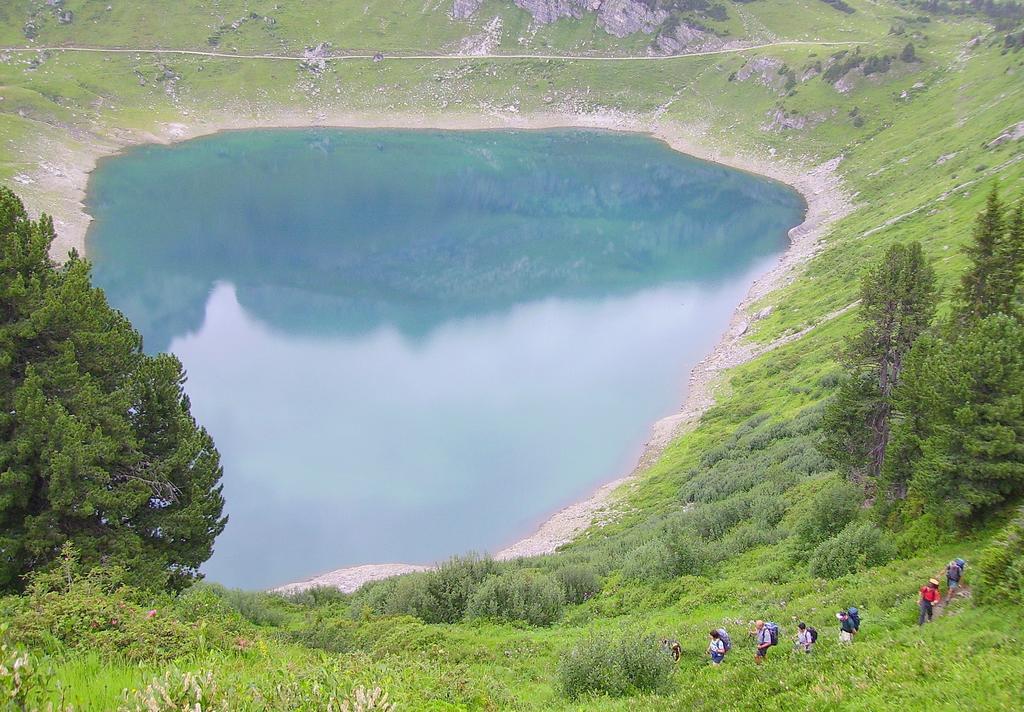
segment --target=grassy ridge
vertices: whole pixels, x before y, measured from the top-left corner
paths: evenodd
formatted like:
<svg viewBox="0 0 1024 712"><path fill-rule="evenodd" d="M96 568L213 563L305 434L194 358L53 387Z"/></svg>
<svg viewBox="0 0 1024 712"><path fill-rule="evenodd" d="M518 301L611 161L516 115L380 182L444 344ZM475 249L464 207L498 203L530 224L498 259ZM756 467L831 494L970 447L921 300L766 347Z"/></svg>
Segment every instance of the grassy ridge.
<svg viewBox="0 0 1024 712"><path fill-rule="evenodd" d="M1019 606L976 606L964 599L923 631L916 626L915 589L955 554L973 562L1002 522L970 534L951 533L930 520L892 537L898 556L887 564L827 581L812 576L795 534L808 500L835 479L829 465L814 458L815 425L796 435L772 429L803 418L833 391L839 343L855 326L853 313L825 322L824 317L854 301L861 267L893 241L922 240L946 295L965 263L959 252L991 181L998 180L1011 201L1024 197L1022 142L991 143L1008 127L1024 120L1024 52L1003 53L1000 35L976 17L916 19L921 11L888 3L851 2L858 12L847 16L816 0L793 4L769 1L731 6L729 21L795 38L832 32L866 40L863 56L895 56L911 41L920 62L893 61L889 71L865 76L855 71L838 85L812 73L817 62L827 65L836 48L791 47L650 62L592 63L570 60L439 60L333 63L319 76L292 63L171 56L51 54L33 69L30 55L10 55L0 67L0 180L36 179L20 188L37 208L61 205L35 167L41 160L69 166L81 152L101 150L118 130L157 131L161 124L236 113L254 117L353 111L445 116L615 113L671 127L714 148L815 165L842 155L838 170L859 207L834 226L802 276L762 300L772 314L753 324L751 338L765 343L815 325L807 335L723 375L716 406L623 496L619 520L589 533L560 554L521 565L543 574L579 562L599 571L603 590L548 629L483 621L427 625L413 618L382 616L356 598L320 603L227 600L199 616L196 626L229 630L246 644L205 642L169 663L79 653L54 640L36 650L77 709L115 709L125 688L138 688L170 668L210 670L237 710L295 682L316 679L346 695L356 685L383 686L402 709L753 709L766 701L783 709L951 708L974 703L1012 709L1024 693L1024 617ZM289 50L327 39L337 47L372 47L384 36L390 48L441 49L499 11L507 32L524 32L525 14L492 1L466 26L380 2L369 4L376 24L356 21L354 8L337 11L322 36L310 26L317 13L285 8L274 31L247 24L230 41L242 51ZM616 633L626 626L678 638L685 653L666 690L659 695L571 700L558 692L558 665L565 651L593 633ZM108 3L70 3L77 20L67 27L48 22L36 42L120 45L143 40L166 46L201 47L219 20L199 3L177 3L175 11L198 22L168 22L156 37L138 17L151 3L121 3L109 24L85 22ZM768 527L723 518L722 531L701 538L709 563L698 572L662 576L655 559L651 577L630 576L647 564L636 553L677 516L703 522L767 498L783 503ZM823 632L815 656L791 656L786 641L757 669L742 631L754 618L774 618L789 636L798 617ZM531 44L569 51L636 51L640 41L610 39L586 20L542 27ZM737 645L724 667L712 670L701 659L708 628L725 623ZM851 603L865 611L865 629L852 648L839 648L833 611ZM312 632L336 631L332 651L310 646ZM143 600L172 616L187 616L184 603ZM733 443L735 463L708 456L725 443ZM13 621L24 601L5 600L0 612ZM741 80L744 65L757 58L767 68ZM10 3L1 11L18 17L34 3ZM3 42L20 44L11 22L3 21ZM218 13L232 19L237 4L220 3ZM789 460L792 443L812 465ZM711 492L707 474L733 491ZM785 89L785 70L798 77L795 86Z"/></svg>

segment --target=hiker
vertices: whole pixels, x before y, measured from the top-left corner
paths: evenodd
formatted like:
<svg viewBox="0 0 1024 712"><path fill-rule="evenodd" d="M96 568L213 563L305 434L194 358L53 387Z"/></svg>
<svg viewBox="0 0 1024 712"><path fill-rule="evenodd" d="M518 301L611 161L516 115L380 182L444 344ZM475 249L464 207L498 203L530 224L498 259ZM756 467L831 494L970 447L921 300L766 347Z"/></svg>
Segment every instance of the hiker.
<svg viewBox="0 0 1024 712"><path fill-rule="evenodd" d="M798 623L798 633L796 637L796 648L806 653L810 654L817 639L817 632L813 627L809 627L803 622Z"/></svg>
<svg viewBox="0 0 1024 712"><path fill-rule="evenodd" d="M859 633L860 623L859 608L852 606L847 609L847 612L853 625L854 633Z"/></svg>
<svg viewBox="0 0 1024 712"><path fill-rule="evenodd" d="M680 645L676 639L668 639L666 638L661 641L662 650L666 653L670 654L676 663L680 660L682 651Z"/></svg>
<svg viewBox="0 0 1024 712"><path fill-rule="evenodd" d="M947 602L952 599L960 585L966 563L963 559L957 558L950 562L946 567L946 575L948 591L947 596Z"/></svg>
<svg viewBox="0 0 1024 712"><path fill-rule="evenodd" d="M755 623L755 630L750 632L756 641L755 664L761 665L769 647L777 644L778 629L777 625L771 622L767 623L758 619Z"/></svg>
<svg viewBox="0 0 1024 712"><path fill-rule="evenodd" d="M726 655L727 649L721 635L719 630L710 630L710 642L707 651L710 656L712 664L716 665L720 665Z"/></svg>
<svg viewBox="0 0 1024 712"><path fill-rule="evenodd" d="M921 587L919 594L919 626L924 625L926 617L929 622L933 617L933 605L939 601L941 597L938 580L931 578L926 585Z"/></svg>
<svg viewBox="0 0 1024 712"><path fill-rule="evenodd" d="M840 622L840 643L851 644L856 633L857 629L848 611L842 611L836 614Z"/></svg>

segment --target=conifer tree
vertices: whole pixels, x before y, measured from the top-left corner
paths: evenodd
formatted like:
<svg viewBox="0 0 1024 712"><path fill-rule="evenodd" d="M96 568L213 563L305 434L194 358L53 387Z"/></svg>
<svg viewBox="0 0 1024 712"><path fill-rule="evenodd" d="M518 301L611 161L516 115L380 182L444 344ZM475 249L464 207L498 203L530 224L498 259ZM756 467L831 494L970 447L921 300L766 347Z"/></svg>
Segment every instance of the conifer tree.
<svg viewBox="0 0 1024 712"><path fill-rule="evenodd" d="M962 326L968 321L980 319L1000 311L1005 301L1003 291L1007 255L1004 249L1005 225L1003 209L997 189L994 185L988 196L985 209L977 218L971 241L964 251L971 261L971 266L962 277L957 299L958 323Z"/></svg>
<svg viewBox="0 0 1024 712"><path fill-rule="evenodd" d="M928 338L915 347L907 373L897 395L897 407L910 413L912 419L900 424L894 436L894 449L910 453L897 469L893 479L908 481L907 497L912 511L929 511L968 520L1024 493L1024 323L1004 314L996 314L977 321L951 339Z"/></svg>
<svg viewBox="0 0 1024 712"><path fill-rule="evenodd" d="M194 423L183 388L184 376L180 362L172 356L149 357L142 352L140 336L120 313L110 308L101 290L91 286L89 265L74 254L59 268L47 256L54 237L52 222L45 216L33 222L14 193L0 187L0 590L19 590L25 573L49 566L66 542L74 543L86 564L104 562L125 565L138 585L178 588L195 578L223 527L219 456L209 435Z"/></svg>
<svg viewBox="0 0 1024 712"><path fill-rule="evenodd" d="M1020 310L1021 291L1024 286L1024 201L1020 201L1015 211L1010 215L1002 238L996 246L995 263L991 300L993 313L997 312L1012 314Z"/></svg>
<svg viewBox="0 0 1024 712"><path fill-rule="evenodd" d="M907 496L911 512L930 511L966 519L987 511L1009 499L1024 494L1024 331L1019 304L1024 264L1024 216L1019 206L1007 225L997 193L994 189L975 225L971 243L964 249L971 262L958 290L955 314L945 326L919 339L908 358L904 378L893 397L900 419L894 430L891 456L885 464L885 479L892 494Z"/></svg>
<svg viewBox="0 0 1024 712"><path fill-rule="evenodd" d="M934 270L926 263L920 243L914 242L907 245L892 245L880 261L869 269L862 279L860 313L864 328L849 341L844 359L849 373L825 413L826 447L830 454L846 467L852 478L869 488L881 472L889 442L893 392L901 378L905 359L915 341L927 328L934 313L936 295Z"/></svg>

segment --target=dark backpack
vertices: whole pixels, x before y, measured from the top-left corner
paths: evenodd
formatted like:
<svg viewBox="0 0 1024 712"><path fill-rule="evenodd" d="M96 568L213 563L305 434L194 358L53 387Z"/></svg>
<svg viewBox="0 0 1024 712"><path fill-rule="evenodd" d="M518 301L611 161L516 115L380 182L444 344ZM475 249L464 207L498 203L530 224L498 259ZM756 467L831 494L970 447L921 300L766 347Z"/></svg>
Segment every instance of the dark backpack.
<svg viewBox="0 0 1024 712"><path fill-rule="evenodd" d="M810 639L812 643L816 643L818 637L818 633L815 628L811 627L807 629L810 635Z"/></svg>
<svg viewBox="0 0 1024 712"><path fill-rule="evenodd" d="M857 607L850 607L847 612L852 622L853 626L855 630L859 630L860 626L860 621L859 612Z"/></svg>
<svg viewBox="0 0 1024 712"><path fill-rule="evenodd" d="M773 622L767 622L764 627L768 630L770 637L770 646L774 646L778 645L779 628L777 624Z"/></svg>
<svg viewBox="0 0 1024 712"><path fill-rule="evenodd" d="M956 560L947 565L947 577L950 581L959 582L962 575L962 567Z"/></svg>
<svg viewBox="0 0 1024 712"><path fill-rule="evenodd" d="M719 638L722 642L724 646L725 652L730 652L732 645L730 636L724 628L717 629L719 636Z"/></svg>

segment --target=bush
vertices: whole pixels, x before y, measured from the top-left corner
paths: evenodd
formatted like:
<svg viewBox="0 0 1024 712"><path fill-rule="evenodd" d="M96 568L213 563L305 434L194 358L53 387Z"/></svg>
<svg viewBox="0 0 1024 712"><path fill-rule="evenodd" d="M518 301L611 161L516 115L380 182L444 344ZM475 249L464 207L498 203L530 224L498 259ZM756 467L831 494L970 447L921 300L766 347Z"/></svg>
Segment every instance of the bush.
<svg viewBox="0 0 1024 712"><path fill-rule="evenodd" d="M10 649L4 642L0 647L0 700L4 700L4 709L15 710L32 710L43 709L43 701L47 698L52 683L50 671L41 669L33 656L25 652ZM0 635L5 631L0 626Z"/></svg>
<svg viewBox="0 0 1024 712"><path fill-rule="evenodd" d="M1017 516L981 554L976 566L975 589L979 603L994 603L1005 602L1018 604L1024 597L1024 508L1020 508Z"/></svg>
<svg viewBox="0 0 1024 712"><path fill-rule="evenodd" d="M797 506L802 513L792 526L792 532L796 538L800 549L805 551L813 548L853 521L859 510L863 497L862 493L858 487L837 477L830 480L814 495Z"/></svg>
<svg viewBox="0 0 1024 712"><path fill-rule="evenodd" d="M289 631L285 637L286 640L306 647L313 648L336 654L348 653L357 648L356 638L357 624L351 621L339 620L322 620L318 619L297 630Z"/></svg>
<svg viewBox="0 0 1024 712"><path fill-rule="evenodd" d="M624 562L622 572L624 578L639 581L654 582L667 580L673 576L675 568L675 562L671 549L660 539L654 539L642 544L627 555Z"/></svg>
<svg viewBox="0 0 1024 712"><path fill-rule="evenodd" d="M34 648L52 648L55 642L72 650L95 652L105 657L121 657L133 661L162 661L196 653L208 648L230 649L236 644L239 631L232 620L217 618L204 620L202 626L186 623L175 617L173 608L143 606L138 603L149 595L122 584L122 569L98 567L81 574L73 551L66 549L54 571L35 575L29 581L25 608L13 617L8 633L11 639Z"/></svg>
<svg viewBox="0 0 1024 712"><path fill-rule="evenodd" d="M671 554L671 571L673 576L686 575L699 575L704 569L708 562L709 556L707 549L698 538L689 524L685 514L669 519L666 523L662 540Z"/></svg>
<svg viewBox="0 0 1024 712"><path fill-rule="evenodd" d="M561 588L565 601L570 604L577 605L591 598L599 593L601 588L600 578L595 570L587 566L581 565L570 565L557 570L555 576Z"/></svg>
<svg viewBox="0 0 1024 712"><path fill-rule="evenodd" d="M430 597L427 590L427 574L410 574L396 578L394 588L384 589L383 613L390 616L399 615L408 615L427 620L431 615Z"/></svg>
<svg viewBox="0 0 1024 712"><path fill-rule="evenodd" d="M496 572L497 564L489 558L471 554L463 557L454 557L437 568L425 574L425 598L420 604L421 610L418 616L427 623L455 623L463 618L470 599L478 586L490 575Z"/></svg>
<svg viewBox="0 0 1024 712"><path fill-rule="evenodd" d="M228 589L218 584L199 584L186 590L193 592L191 598L194 603L201 596L206 599L201 602L208 606L212 605L207 596L211 594L221 600L221 610L216 614L222 614L222 610L232 611L251 623L263 626L282 626L285 622L286 618L283 612L273 606L281 600L278 596L258 591L246 591L238 589Z"/></svg>
<svg viewBox="0 0 1024 712"><path fill-rule="evenodd" d="M659 692L667 688L675 665L671 655L664 653L655 635L625 632L615 636L590 636L561 655L558 671L559 689L570 700L589 694L606 694L612 696L624 696L639 693Z"/></svg>
<svg viewBox="0 0 1024 712"><path fill-rule="evenodd" d="M289 600L298 605L309 608L319 608L343 604L350 599L349 595L332 586L316 586L285 596Z"/></svg>
<svg viewBox="0 0 1024 712"><path fill-rule="evenodd" d="M810 562L810 572L813 576L829 579L836 578L868 568L885 564L895 556L895 548L878 527L872 524L851 522L836 536L823 542L812 554Z"/></svg>
<svg viewBox="0 0 1024 712"><path fill-rule="evenodd" d="M550 576L523 571L513 571L489 578L477 589L468 606L467 615L471 618L489 618L505 621L523 621L536 626L547 626L556 621L561 615L563 603L563 593L558 583Z"/></svg>

